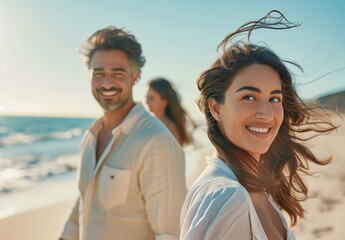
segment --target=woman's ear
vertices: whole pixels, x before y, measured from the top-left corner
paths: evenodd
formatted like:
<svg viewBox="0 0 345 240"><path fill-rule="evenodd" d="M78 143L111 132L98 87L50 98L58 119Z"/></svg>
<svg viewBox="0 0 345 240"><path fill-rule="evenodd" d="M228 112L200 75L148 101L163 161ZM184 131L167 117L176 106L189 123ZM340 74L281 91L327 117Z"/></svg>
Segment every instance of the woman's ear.
<svg viewBox="0 0 345 240"><path fill-rule="evenodd" d="M213 117L213 118L219 122L221 121L220 112L220 103L217 102L214 98L210 98L208 102L208 106Z"/></svg>

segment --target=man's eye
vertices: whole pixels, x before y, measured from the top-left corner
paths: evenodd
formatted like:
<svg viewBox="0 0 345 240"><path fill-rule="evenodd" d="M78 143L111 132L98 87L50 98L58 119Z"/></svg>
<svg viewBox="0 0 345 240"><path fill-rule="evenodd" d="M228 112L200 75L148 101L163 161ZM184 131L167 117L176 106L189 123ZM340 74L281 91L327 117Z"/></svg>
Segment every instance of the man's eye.
<svg viewBox="0 0 345 240"><path fill-rule="evenodd" d="M95 73L94 72L93 77L102 77L104 75L101 73Z"/></svg>
<svg viewBox="0 0 345 240"><path fill-rule="evenodd" d="M125 75L122 73L115 73L117 74L113 74L112 77L119 78L123 77Z"/></svg>

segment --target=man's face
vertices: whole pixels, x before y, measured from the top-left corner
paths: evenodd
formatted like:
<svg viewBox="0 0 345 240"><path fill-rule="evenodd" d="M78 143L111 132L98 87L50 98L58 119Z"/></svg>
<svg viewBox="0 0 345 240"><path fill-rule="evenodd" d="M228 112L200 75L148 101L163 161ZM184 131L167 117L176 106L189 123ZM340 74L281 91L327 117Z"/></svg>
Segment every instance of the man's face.
<svg viewBox="0 0 345 240"><path fill-rule="evenodd" d="M139 70L133 73L126 53L118 50L100 50L95 52L91 59L90 65L91 77L91 82L92 92L95 98L105 112L114 111L120 109L127 104L133 104L132 87L139 74Z"/></svg>

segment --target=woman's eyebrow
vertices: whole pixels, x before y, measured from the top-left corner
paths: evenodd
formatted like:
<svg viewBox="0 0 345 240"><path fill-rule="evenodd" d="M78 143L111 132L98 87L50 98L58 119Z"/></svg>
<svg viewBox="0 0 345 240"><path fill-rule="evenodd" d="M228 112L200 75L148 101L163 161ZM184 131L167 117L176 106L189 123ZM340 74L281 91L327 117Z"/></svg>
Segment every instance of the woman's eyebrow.
<svg viewBox="0 0 345 240"><path fill-rule="evenodd" d="M261 90L258 88L250 86L246 86L242 87L235 91L238 92L243 91L248 90L246 91L251 91L259 93L261 93ZM271 91L271 94L282 94L282 90L278 89L276 90Z"/></svg>
<svg viewBox="0 0 345 240"><path fill-rule="evenodd" d="M261 90L258 88L250 86L246 86L242 87L235 91L237 92L244 91L244 90L253 91L259 93L261 93Z"/></svg>
<svg viewBox="0 0 345 240"><path fill-rule="evenodd" d="M278 89L280 90L274 90L270 93L273 94L283 94L282 91L283 90Z"/></svg>

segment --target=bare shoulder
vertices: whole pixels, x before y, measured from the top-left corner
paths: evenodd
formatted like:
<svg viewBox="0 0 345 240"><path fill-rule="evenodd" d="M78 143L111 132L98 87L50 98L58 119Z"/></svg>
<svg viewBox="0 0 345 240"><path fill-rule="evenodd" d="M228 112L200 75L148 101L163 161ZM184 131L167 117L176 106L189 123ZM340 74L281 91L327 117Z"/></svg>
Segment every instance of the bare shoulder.
<svg viewBox="0 0 345 240"><path fill-rule="evenodd" d="M182 141L182 140L180 132L179 132L177 127L175 123L169 119L170 120L165 121L164 123L169 130L181 145Z"/></svg>

